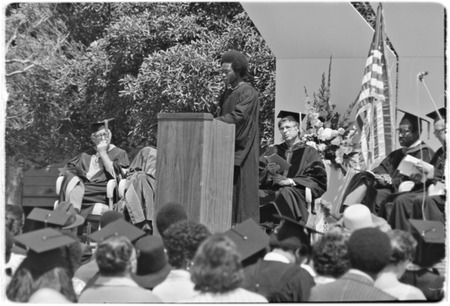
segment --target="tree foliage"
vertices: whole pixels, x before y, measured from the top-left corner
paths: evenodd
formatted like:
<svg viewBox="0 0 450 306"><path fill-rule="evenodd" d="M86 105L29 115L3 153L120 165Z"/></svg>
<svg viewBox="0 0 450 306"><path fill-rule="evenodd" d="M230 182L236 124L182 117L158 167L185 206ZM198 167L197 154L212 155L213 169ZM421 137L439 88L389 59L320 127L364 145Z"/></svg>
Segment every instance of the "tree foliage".
<svg viewBox="0 0 450 306"><path fill-rule="evenodd" d="M273 114L275 91L275 58L254 25L238 2L144 2L140 3L79 3L15 4L10 6L7 18L7 40L12 42L7 52L7 59L32 60L35 65L31 68L17 61L7 63L7 72L22 71L7 78L9 97L7 106L6 143L8 155L21 154L50 163L68 155L73 155L90 145L88 123L115 116L117 129L113 132L113 140L117 145L126 146L131 143L156 145L157 113L162 112L208 112L213 104L217 102L222 86L219 76L220 55L226 50L235 49L243 52L249 57L251 77L250 81L260 93L261 113L260 124L261 138L270 142L273 138ZM16 31L22 35L15 37Z"/></svg>
<svg viewBox="0 0 450 306"><path fill-rule="evenodd" d="M65 75L68 65L81 54L82 48L68 39L68 31L63 21L54 14L54 6L47 4L36 4L24 3L19 5L12 5L7 9L5 59L6 81L8 95L5 126L6 126L5 144L7 156L19 160L24 157L39 164L65 156L70 146L71 139L60 131L71 102L64 98L67 85Z"/></svg>

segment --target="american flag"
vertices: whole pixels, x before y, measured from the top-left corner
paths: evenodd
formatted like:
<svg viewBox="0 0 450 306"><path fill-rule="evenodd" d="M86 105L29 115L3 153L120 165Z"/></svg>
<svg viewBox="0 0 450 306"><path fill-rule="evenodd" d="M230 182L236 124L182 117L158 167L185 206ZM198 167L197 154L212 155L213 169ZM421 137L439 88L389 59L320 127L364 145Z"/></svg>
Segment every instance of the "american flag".
<svg viewBox="0 0 450 306"><path fill-rule="evenodd" d="M358 98L357 105L356 124L361 136L361 143L360 165L361 169L371 169L381 161L385 156L391 152L395 144L392 135L394 130L395 116L395 106L391 99L388 65L385 52L386 48L384 21L381 4L379 4L377 11L377 16L375 30L365 67L361 91Z"/></svg>

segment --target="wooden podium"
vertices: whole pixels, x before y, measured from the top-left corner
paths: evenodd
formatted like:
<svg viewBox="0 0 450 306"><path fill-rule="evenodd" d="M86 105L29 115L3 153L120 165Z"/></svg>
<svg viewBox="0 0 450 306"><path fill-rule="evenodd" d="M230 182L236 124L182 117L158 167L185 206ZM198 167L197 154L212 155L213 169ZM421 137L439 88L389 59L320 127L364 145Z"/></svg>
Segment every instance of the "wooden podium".
<svg viewBox="0 0 450 306"><path fill-rule="evenodd" d="M234 150L235 126L213 119L212 114L202 113L159 113L158 117L157 164L156 175L157 179L156 196L156 213L163 204L170 202L178 202L185 206L189 219L200 222L208 227L212 233L224 232L231 227L232 196L233 186ZM155 233L158 230L154 226Z"/></svg>

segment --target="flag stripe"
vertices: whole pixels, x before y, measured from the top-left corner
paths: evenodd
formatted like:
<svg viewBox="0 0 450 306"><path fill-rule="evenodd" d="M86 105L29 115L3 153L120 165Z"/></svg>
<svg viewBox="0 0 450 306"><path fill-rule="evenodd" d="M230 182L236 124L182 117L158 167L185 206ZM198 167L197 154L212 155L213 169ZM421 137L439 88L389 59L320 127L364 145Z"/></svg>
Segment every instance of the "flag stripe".
<svg viewBox="0 0 450 306"><path fill-rule="evenodd" d="M361 90L357 103L358 109L356 117L357 126L361 135L360 150L361 148L360 163L363 169L370 169L378 161L379 161L392 151L393 147L392 140L392 121L394 109L391 105L391 101L388 78L387 61L385 54L385 43L383 17L381 4L379 4L377 12L377 17L374 35L371 44L362 80Z"/></svg>

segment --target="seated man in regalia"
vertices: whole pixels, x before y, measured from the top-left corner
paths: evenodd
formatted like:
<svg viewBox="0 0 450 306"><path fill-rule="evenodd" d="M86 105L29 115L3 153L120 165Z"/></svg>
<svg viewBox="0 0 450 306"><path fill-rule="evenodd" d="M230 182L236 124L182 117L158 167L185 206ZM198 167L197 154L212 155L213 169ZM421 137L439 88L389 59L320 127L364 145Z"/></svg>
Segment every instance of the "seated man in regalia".
<svg viewBox="0 0 450 306"><path fill-rule="evenodd" d="M261 155L260 162L260 188L259 192L260 200L260 204L268 201L274 203L277 209L279 214L293 219L297 221L302 220L307 223L309 214L305 194L305 187L310 188L313 198L318 198L327 190L327 174L322 160L316 149L302 142L300 136L300 114L291 112L281 111L278 116L279 120L278 127L284 141L283 143L271 146ZM276 154L292 165L287 169L280 168L280 165L274 162L268 162L266 156Z"/></svg>
<svg viewBox="0 0 450 306"><path fill-rule="evenodd" d="M399 124L398 133L399 141L401 148L393 151L381 161L381 163L370 171L362 171L354 175L344 193L342 206L341 207L341 212L349 205L361 203L369 207L372 213L385 217L381 203L387 200L388 196L398 192L398 188L402 182L410 180L410 177L399 172L398 167L403 159L407 155L420 159L425 162L430 163L433 156L434 152L427 144L420 140L422 128L422 118L410 113L401 111L405 113Z"/></svg>
<svg viewBox="0 0 450 306"><path fill-rule="evenodd" d="M100 203L107 204L106 188L108 181L114 179L118 180L123 170L129 167L129 160L127 152L117 147L111 143L112 133L110 128L114 119L108 119L91 124L91 140L95 146L71 159L61 171L61 173L64 177L61 188L60 197L60 201L69 201L83 216L87 216L92 210L95 203Z"/></svg>

